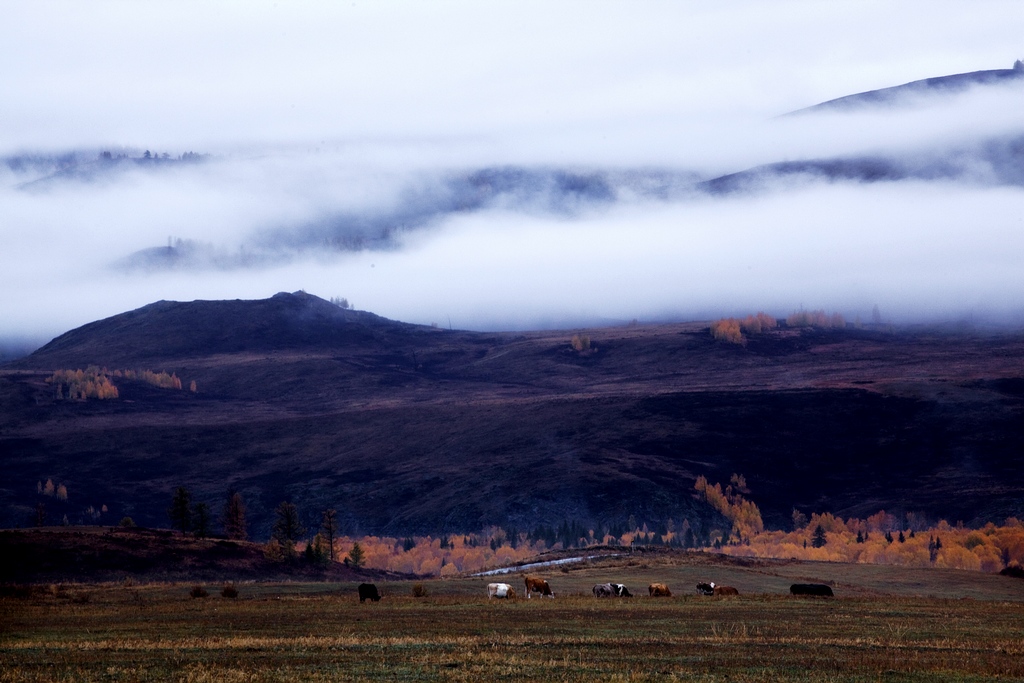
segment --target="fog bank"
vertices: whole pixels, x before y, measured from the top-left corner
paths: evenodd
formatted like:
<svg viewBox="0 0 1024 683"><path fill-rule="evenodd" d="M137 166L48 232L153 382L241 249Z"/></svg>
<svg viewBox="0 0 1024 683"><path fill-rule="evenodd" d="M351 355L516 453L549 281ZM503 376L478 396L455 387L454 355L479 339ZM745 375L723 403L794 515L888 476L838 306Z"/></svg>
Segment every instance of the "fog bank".
<svg viewBox="0 0 1024 683"><path fill-rule="evenodd" d="M1024 55L1024 14L1015 3L798 3L699 5L656 2L553 7L540 3L336 6L77 3L12 5L0 30L0 53L7 63L0 116L0 339L47 339L80 324L159 300L258 298L300 289L325 297L340 296L386 317L479 330L716 317L764 310L782 316L804 305L867 318L875 305L894 322L967 319L1019 324L1024 317L1024 229L1024 78L944 92L916 92L883 106L782 116L829 99L931 77L988 69L1007 69Z"/></svg>

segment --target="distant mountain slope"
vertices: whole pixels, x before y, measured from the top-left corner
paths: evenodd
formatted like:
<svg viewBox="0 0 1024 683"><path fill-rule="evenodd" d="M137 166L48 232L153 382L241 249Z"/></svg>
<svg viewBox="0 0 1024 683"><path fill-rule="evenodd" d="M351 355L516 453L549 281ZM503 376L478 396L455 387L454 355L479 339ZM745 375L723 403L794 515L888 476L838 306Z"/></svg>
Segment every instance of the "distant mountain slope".
<svg viewBox="0 0 1024 683"><path fill-rule="evenodd" d="M1024 336L927 331L895 333L880 329L779 329L737 345L715 342L704 324L642 325L589 330L493 334L441 330L394 322L298 293L261 301L161 302L74 330L0 372L0 524L25 525L41 502L50 521L116 521L126 514L143 526L164 526L172 490L181 485L218 511L229 488L243 493L256 538L267 537L277 504L286 498L298 504L307 527L316 528L321 510L336 508L343 531L395 534L469 531L494 523L523 530L575 520L594 528L625 523L629 516L654 528L686 519L699 534L722 526L721 518L693 494L698 475L726 484L733 473L743 474L769 525L785 526L793 510L866 516L882 509L971 522L1024 516ZM128 378L114 378L121 394L114 400L59 400L46 380L55 369L93 365L174 372L191 391L159 388ZM41 490L47 478L67 487L66 501ZM575 332L591 338L591 350L577 352L569 342Z"/></svg>
<svg viewBox="0 0 1024 683"><path fill-rule="evenodd" d="M781 181L792 182L801 180L839 182L847 181L869 183L907 180L930 181L941 180L994 183L1019 186L1024 185L1024 135L1015 135L1002 138L989 140L978 145L908 154L888 156L882 155L810 159L772 163L721 176L699 183L697 188L711 194L758 191L771 187L771 183Z"/></svg>
<svg viewBox="0 0 1024 683"><path fill-rule="evenodd" d="M819 113L824 111L849 110L880 106L890 106L913 97L932 94L953 94L964 91L972 87L1004 84L1024 81L1024 63L1018 60L1012 69L985 70L923 79L896 86L858 93L837 98L795 111L789 114Z"/></svg>

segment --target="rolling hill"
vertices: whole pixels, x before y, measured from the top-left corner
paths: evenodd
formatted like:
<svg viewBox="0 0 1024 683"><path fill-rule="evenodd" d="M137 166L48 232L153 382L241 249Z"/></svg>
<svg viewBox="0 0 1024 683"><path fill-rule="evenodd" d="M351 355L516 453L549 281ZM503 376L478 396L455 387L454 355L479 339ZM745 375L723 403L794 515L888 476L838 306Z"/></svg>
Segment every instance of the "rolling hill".
<svg viewBox="0 0 1024 683"><path fill-rule="evenodd" d="M692 491L696 476L726 484L733 473L743 473L768 525L785 526L793 510L865 516L881 509L975 523L1024 515L1024 335L941 330L779 328L738 345L715 342L703 323L636 325L589 330L488 334L410 325L337 306L300 291L257 301L160 302L70 331L25 358L0 367L0 521L5 526L26 526L41 501L49 524L61 520L114 524L124 515L145 526L165 526L172 489L183 485L218 512L229 490L239 491L248 505L252 536L266 538L278 502L291 499L314 529L323 508L337 508L343 533L460 532L495 524L522 530L574 520L595 526L622 523L630 516L656 527L672 517L705 530L722 522ZM116 400L59 400L47 378L56 370L91 366L107 367L120 395ZM183 389L158 387L116 369L175 373ZM590 351L576 352L569 342L577 331L593 340ZM47 479L66 487L66 501L40 491Z"/></svg>
<svg viewBox="0 0 1024 683"><path fill-rule="evenodd" d="M1018 59L1011 69L992 69L927 78L895 86L857 93L829 100L791 113L795 114L828 111L850 110L904 104L916 98L932 95L950 95L960 93L972 88L1008 84L1021 81L1024 77L1024 64Z"/></svg>

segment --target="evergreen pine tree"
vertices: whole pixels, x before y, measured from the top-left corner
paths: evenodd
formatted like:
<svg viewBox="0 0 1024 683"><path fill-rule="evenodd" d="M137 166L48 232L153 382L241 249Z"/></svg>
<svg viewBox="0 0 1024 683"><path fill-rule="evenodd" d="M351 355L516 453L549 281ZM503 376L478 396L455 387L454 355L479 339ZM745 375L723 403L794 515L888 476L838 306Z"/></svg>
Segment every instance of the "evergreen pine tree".
<svg viewBox="0 0 1024 683"><path fill-rule="evenodd" d="M351 565L351 566L359 568L362 564L364 559L364 552L358 542L355 542L347 557Z"/></svg>
<svg viewBox="0 0 1024 683"><path fill-rule="evenodd" d="M820 524L815 529L812 536L812 547L819 548L825 546L827 542L826 532Z"/></svg>
<svg viewBox="0 0 1024 683"><path fill-rule="evenodd" d="M236 492L229 492L228 499L226 502L223 517L224 532L228 538L235 540L245 540L247 537L247 524L245 514L245 507L240 494Z"/></svg>
<svg viewBox="0 0 1024 683"><path fill-rule="evenodd" d="M208 504L201 502L195 505L193 510L192 523L193 532L196 538L204 538L208 536L210 532L210 514Z"/></svg>
<svg viewBox="0 0 1024 683"><path fill-rule="evenodd" d="M296 506L292 503L285 501L276 508L276 519L273 529L272 537L280 543L287 556L295 555L295 542L301 538L306 531L301 524Z"/></svg>
<svg viewBox="0 0 1024 683"><path fill-rule="evenodd" d="M183 532L190 531L192 524L192 518L191 495L187 489L179 486L175 490L168 513L173 527Z"/></svg>

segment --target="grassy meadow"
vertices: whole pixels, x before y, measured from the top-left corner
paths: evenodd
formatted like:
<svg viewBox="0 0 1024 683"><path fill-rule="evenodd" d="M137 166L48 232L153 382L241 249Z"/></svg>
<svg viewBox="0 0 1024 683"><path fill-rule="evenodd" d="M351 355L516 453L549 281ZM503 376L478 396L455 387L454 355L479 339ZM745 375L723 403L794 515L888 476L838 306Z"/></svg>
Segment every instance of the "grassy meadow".
<svg viewBox="0 0 1024 683"><path fill-rule="evenodd" d="M217 585L206 584L210 597L191 599L189 584L54 585L7 591L0 601L0 681L328 681L335 680L484 681L700 680L713 681L931 681L1024 680L1024 581L970 572L806 563L719 565L683 560L678 564L642 564L633 559L604 561L564 572L547 572L557 598L488 602L483 586L492 579L468 578L422 582L426 597L412 597L413 581L382 584L384 600L359 604L353 583L242 583L237 600L222 598ZM777 589L795 580L832 581L837 599L792 598ZM694 576L736 585L743 594L735 598L706 598L693 594ZM605 580L624 581L636 596L631 599L596 599L589 594L590 585ZM652 580L667 580L675 594L673 598L649 599L645 586Z"/></svg>

